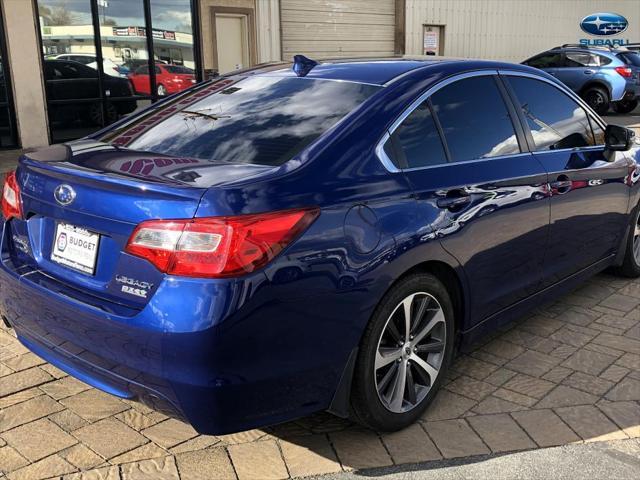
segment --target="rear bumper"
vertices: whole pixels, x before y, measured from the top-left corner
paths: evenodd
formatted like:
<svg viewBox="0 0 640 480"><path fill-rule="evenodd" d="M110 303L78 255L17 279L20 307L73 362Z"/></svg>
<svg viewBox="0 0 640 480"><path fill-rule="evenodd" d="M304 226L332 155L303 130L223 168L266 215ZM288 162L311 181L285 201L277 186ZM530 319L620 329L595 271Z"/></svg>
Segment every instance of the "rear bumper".
<svg viewBox="0 0 640 480"><path fill-rule="evenodd" d="M59 368L93 386L112 394L144 403L169 415L189 421L200 433L223 434L281 422L328 408L348 356L347 341L344 348L326 339L331 334L320 321L307 328L317 317L306 313L306 299L298 301L288 292L289 305L273 300L273 290L263 273L241 280L208 281L167 277L145 307L139 310L102 308L80 300L71 287L55 288L56 281L31 267L15 265L7 249L6 227L2 236L2 258L0 262L0 311L12 324L20 341L35 353Z"/></svg>

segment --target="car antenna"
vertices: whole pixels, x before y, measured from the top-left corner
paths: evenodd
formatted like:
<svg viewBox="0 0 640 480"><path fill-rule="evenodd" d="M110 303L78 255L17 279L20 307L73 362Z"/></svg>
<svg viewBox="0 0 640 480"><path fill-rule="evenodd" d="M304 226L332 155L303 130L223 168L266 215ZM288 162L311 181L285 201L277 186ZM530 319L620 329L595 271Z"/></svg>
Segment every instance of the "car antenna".
<svg viewBox="0 0 640 480"><path fill-rule="evenodd" d="M318 65L318 62L314 60L308 58L303 55L299 54L293 57L294 62L292 68L298 77L303 77L307 75L314 67Z"/></svg>

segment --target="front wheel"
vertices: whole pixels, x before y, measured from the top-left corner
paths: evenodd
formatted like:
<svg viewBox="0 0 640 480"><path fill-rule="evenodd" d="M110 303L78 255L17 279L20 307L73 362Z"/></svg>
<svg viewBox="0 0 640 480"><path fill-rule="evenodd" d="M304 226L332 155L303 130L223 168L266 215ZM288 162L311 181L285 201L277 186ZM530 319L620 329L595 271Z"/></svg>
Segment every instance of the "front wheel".
<svg viewBox="0 0 640 480"><path fill-rule="evenodd" d="M454 332L454 314L451 299L444 285L435 277L429 274L416 274L401 280L387 293L373 315L362 339L354 374L351 401L354 418L365 426L378 431L394 431L407 427L421 416L433 399L442 382L453 356Z"/></svg>
<svg viewBox="0 0 640 480"><path fill-rule="evenodd" d="M639 204L634 213L634 219L626 242L623 264L616 268L616 273L629 278L635 278L640 277L640 206Z"/></svg>
<svg viewBox="0 0 640 480"><path fill-rule="evenodd" d="M612 105L615 112L624 114L632 112L637 107L639 102L636 98L632 100L626 100L615 102Z"/></svg>

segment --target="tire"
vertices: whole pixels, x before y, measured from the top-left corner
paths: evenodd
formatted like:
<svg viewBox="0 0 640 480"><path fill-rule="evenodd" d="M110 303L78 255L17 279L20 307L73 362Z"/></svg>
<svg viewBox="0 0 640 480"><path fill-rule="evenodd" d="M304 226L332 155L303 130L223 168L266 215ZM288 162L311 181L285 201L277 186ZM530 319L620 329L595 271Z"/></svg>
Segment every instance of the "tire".
<svg viewBox="0 0 640 480"><path fill-rule="evenodd" d="M589 88L583 92L582 97L585 101L597 114L602 115L606 114L608 112L610 104L609 96L607 92L604 88L597 86L589 87Z"/></svg>
<svg viewBox="0 0 640 480"><path fill-rule="evenodd" d="M157 94L162 97L167 95L168 93L168 92L165 86L161 84L160 83L157 87Z"/></svg>
<svg viewBox="0 0 640 480"><path fill-rule="evenodd" d="M363 425L376 431L395 431L406 427L417 420L424 412L435 396L441 385L452 360L454 347L454 311L450 296L442 283L431 274L415 274L402 279L387 292L376 309L363 335L354 371L351 395L351 406L354 419ZM410 305L411 318L409 344L400 345L406 338L404 310L405 303ZM378 355L379 349L386 350L386 359ZM414 388L410 390L408 382L413 382ZM432 372L427 375L423 365ZM402 396L398 395L402 387Z"/></svg>
<svg viewBox="0 0 640 480"><path fill-rule="evenodd" d="M631 227L625 246L624 258L622 263L619 267L615 268L615 272L619 275L629 278L635 278L640 277L640 204L635 210Z"/></svg>
<svg viewBox="0 0 640 480"><path fill-rule="evenodd" d="M612 103L612 107L615 112L624 114L632 112L637 107L639 102L636 98L632 100L625 100L617 102Z"/></svg>
<svg viewBox="0 0 640 480"><path fill-rule="evenodd" d="M102 107L101 103L95 103L90 106L88 113L89 119L93 124L98 125L103 125L103 116ZM119 117L118 111L115 106L110 102L105 103L105 110L104 125L108 125L115 122Z"/></svg>

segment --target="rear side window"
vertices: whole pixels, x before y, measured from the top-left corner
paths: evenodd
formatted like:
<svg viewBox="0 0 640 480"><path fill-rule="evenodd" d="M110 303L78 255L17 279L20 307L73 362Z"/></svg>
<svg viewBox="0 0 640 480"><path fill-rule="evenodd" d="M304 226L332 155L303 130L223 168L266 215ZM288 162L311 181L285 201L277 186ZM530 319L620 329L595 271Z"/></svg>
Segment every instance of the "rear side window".
<svg viewBox="0 0 640 480"><path fill-rule="evenodd" d="M424 102L414 110L397 128L388 142L390 149L385 146L385 150L398 168L417 168L447 163L447 158L438 131L427 102Z"/></svg>
<svg viewBox="0 0 640 480"><path fill-rule="evenodd" d="M164 67L167 72L174 74L193 74L194 72L193 70L187 67L182 66L178 65L166 65Z"/></svg>
<svg viewBox="0 0 640 480"><path fill-rule="evenodd" d="M381 87L357 83L301 78L255 76L241 79L228 88L212 94L167 117L162 116L163 109L158 110L157 123L127 145L130 149L154 152L173 156L196 158L217 163L279 165L291 159ZM145 123L153 123L153 117L145 119Z"/></svg>
<svg viewBox="0 0 640 480"><path fill-rule="evenodd" d="M439 121L453 162L457 162L490 157L521 153L513 124L502 96L493 77L489 76L481 76L460 80L444 87L432 95L431 100L433 109Z"/></svg>
<svg viewBox="0 0 640 480"><path fill-rule="evenodd" d="M525 62L526 65L537 68L541 69L548 68L556 68L562 66L562 57L560 53L550 53L537 56Z"/></svg>
<svg viewBox="0 0 640 480"><path fill-rule="evenodd" d="M565 55L565 59L564 66L569 67L587 67L598 66L599 62L596 56L589 53L577 52L567 52Z"/></svg>
<svg viewBox="0 0 640 480"><path fill-rule="evenodd" d="M536 151L554 150L568 148L578 148L594 145L594 140L588 118L584 109L567 95L556 88L544 82L532 79L519 77L509 77L508 80L515 92L521 110L526 120L532 135Z"/></svg>

